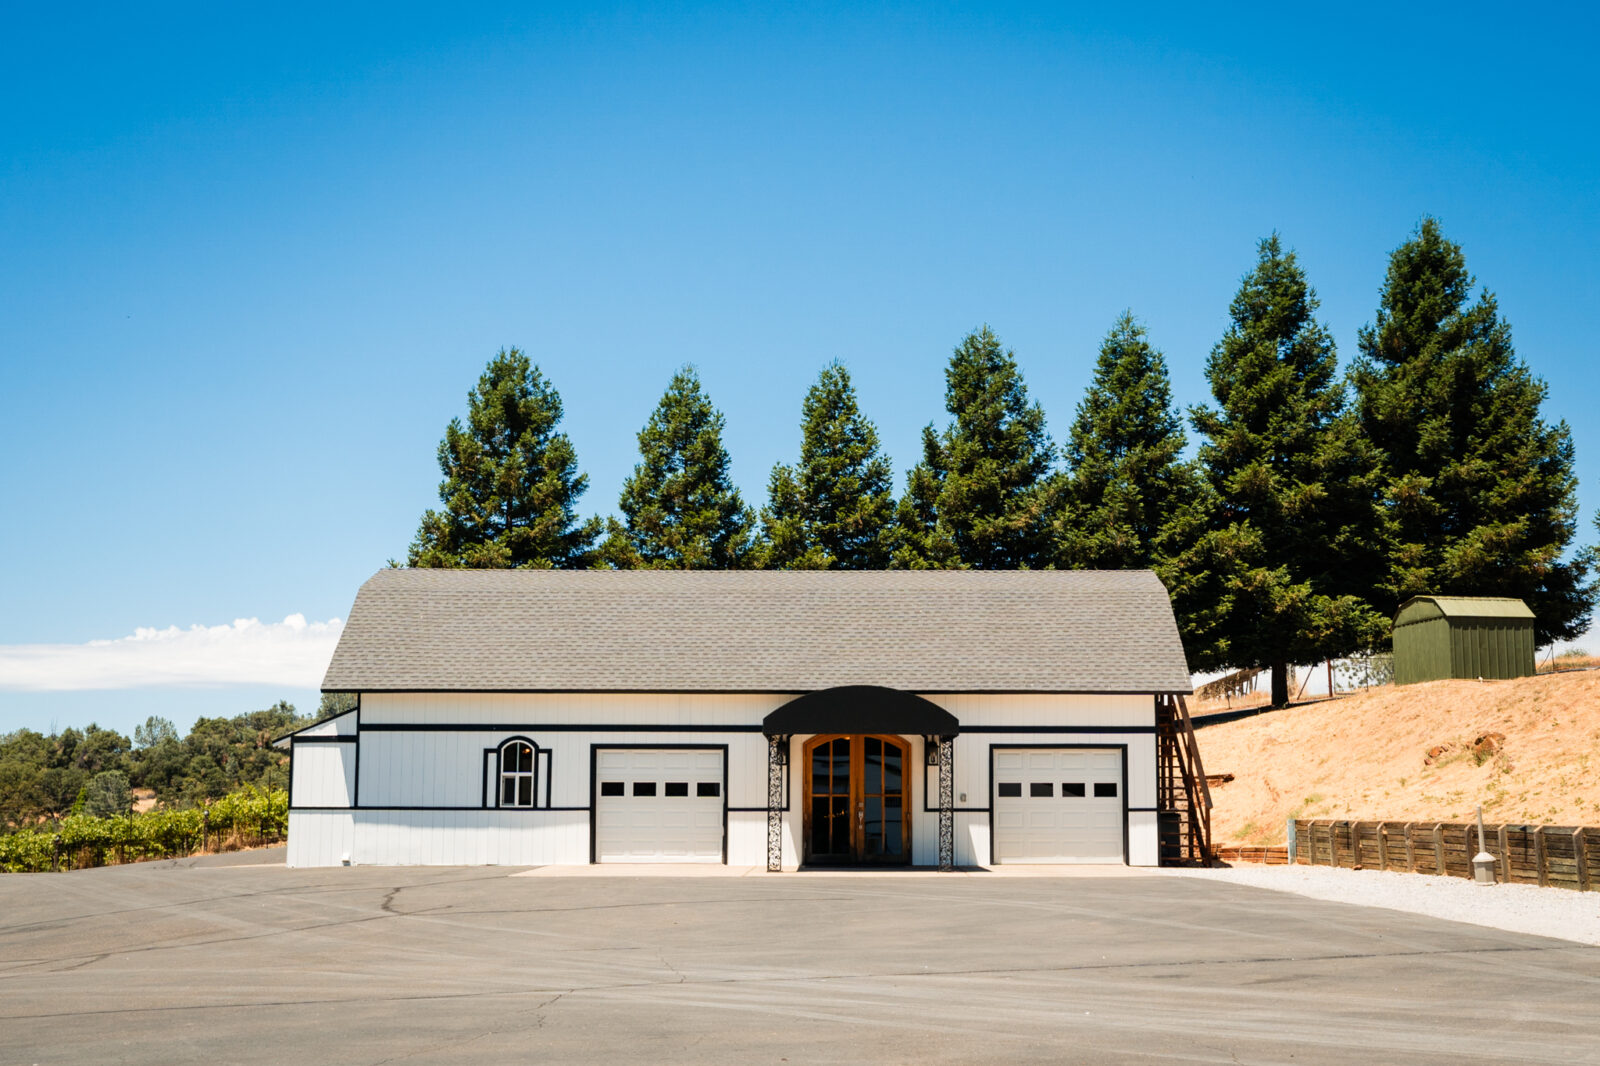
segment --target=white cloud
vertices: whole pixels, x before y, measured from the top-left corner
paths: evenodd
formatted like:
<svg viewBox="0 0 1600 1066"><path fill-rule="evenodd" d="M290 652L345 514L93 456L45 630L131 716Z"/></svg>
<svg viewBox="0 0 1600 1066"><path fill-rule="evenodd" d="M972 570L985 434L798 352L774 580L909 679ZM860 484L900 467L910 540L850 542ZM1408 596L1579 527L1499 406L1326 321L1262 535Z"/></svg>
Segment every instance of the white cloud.
<svg viewBox="0 0 1600 1066"><path fill-rule="evenodd" d="M318 689L344 624L341 619L310 623L298 612L277 623L264 623L254 618L235 620L231 625L154 628L140 628L129 636L80 644L0 645L0 690L23 691L105 690L156 687L216 687L247 684L273 684Z"/></svg>

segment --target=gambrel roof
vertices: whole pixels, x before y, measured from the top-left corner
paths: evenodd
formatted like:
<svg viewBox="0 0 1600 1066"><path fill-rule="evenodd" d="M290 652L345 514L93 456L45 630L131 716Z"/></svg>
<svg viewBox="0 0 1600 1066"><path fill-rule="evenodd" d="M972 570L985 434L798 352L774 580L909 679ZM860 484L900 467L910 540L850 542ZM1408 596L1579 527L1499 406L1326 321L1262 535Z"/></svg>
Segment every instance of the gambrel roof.
<svg viewBox="0 0 1600 1066"><path fill-rule="evenodd" d="M489 571L384 569L362 585L324 680L323 691L610 691L802 693L842 685L877 685L913 692L1189 693L1190 679L1167 592L1150 571Z"/></svg>
<svg viewBox="0 0 1600 1066"><path fill-rule="evenodd" d="M1440 617L1483 620L1491 619L1532 621L1536 617L1521 599L1504 597L1424 596L1411 597L1397 608L1395 625L1405 625Z"/></svg>

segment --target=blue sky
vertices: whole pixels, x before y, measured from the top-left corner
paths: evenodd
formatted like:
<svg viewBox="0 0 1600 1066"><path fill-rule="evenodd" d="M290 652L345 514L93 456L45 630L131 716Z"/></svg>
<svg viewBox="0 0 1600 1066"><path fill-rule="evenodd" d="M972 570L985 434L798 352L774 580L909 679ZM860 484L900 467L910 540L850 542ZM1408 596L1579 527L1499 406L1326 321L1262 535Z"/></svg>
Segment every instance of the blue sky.
<svg viewBox="0 0 1600 1066"><path fill-rule="evenodd" d="M115 639L121 663L90 683L70 648L49 660L67 691L0 690L0 729L235 713L282 698L315 703L303 659L374 569L403 554L421 511L435 502L437 442L488 358L506 344L527 348L561 391L595 511L609 512L636 457L635 436L675 367L693 361L727 420L727 442L746 498L761 502L770 466L795 454L802 392L829 359L845 362L901 473L914 461L919 427L942 417L942 366L962 333L987 321L1013 349L1058 438L1086 386L1098 340L1124 306L1140 315L1168 357L1181 403L1206 400L1202 368L1257 239L1276 228L1301 256L1346 359L1373 313L1387 255L1426 212L1437 215L1512 324L1520 355L1552 385L1546 416L1570 422L1577 446L1586 542L1600 497L1600 432L1588 408L1600 384L1590 340L1600 301L1600 189L1591 67L1596 15L1478 7L1201 10L1193 5L1125 12L989 6L621 7L425 9L392 4L362 8L12 9L0 48L0 490L1 650ZM213 661L233 640L257 667L231 673ZM161 670L136 665L155 648Z"/></svg>

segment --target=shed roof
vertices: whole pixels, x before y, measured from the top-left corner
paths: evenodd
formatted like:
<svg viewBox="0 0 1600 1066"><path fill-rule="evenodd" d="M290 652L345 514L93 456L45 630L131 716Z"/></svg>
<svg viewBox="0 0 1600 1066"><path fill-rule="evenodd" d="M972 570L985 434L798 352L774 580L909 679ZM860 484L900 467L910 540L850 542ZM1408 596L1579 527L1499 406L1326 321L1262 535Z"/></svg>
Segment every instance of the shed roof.
<svg viewBox="0 0 1600 1066"><path fill-rule="evenodd" d="M1168 594L1150 571L481 571L385 569L361 587L323 682L324 691L543 691L806 692L843 685L876 685L916 692L1022 692L1189 693L1191 685Z"/></svg>
<svg viewBox="0 0 1600 1066"><path fill-rule="evenodd" d="M1465 619L1533 620L1535 616L1521 599L1506 597L1468 597L1416 596L1402 603L1396 614L1395 625L1403 625L1439 617L1467 620Z"/></svg>

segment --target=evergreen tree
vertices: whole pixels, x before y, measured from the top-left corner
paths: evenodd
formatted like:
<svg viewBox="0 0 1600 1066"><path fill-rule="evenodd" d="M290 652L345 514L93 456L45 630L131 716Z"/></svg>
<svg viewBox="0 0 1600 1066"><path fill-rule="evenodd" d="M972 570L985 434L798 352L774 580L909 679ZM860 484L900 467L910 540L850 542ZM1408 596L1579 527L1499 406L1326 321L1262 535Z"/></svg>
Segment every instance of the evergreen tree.
<svg viewBox="0 0 1600 1066"><path fill-rule="evenodd" d="M898 566L959 566L986 569L1024 568L1049 565L1048 480L1054 456L1042 408L1030 401L1012 352L1004 350L995 334L986 326L965 337L955 350L946 372L946 409L955 419L942 434L924 430L924 460L908 474L908 490L899 510L902 542L895 556Z"/></svg>
<svg viewBox="0 0 1600 1066"><path fill-rule="evenodd" d="M1172 406L1170 381L1163 355L1149 344L1145 329L1126 311L1104 338L1090 387L1079 405L1064 452L1068 469L1061 482L1060 510L1054 522L1056 560L1063 567L1094 569L1148 569L1173 552L1162 542L1174 532L1168 526L1175 513L1191 505L1204 491L1200 470L1180 458L1186 440L1179 415Z"/></svg>
<svg viewBox="0 0 1600 1066"><path fill-rule="evenodd" d="M891 463L880 454L876 427L861 415L849 374L838 362L824 369L804 400L799 467L776 464L769 483L769 502L762 515L766 543L765 560L769 566L800 569L873 569L887 567L892 546L894 506Z"/></svg>
<svg viewBox="0 0 1600 1066"><path fill-rule="evenodd" d="M593 543L600 531L599 519L578 521L576 503L587 487L587 478L578 471L575 451L568 436L555 430L564 413L559 395L522 351L514 348L497 353L468 397L468 423L453 418L437 451L443 478L438 491L445 510L425 512L409 552L409 565L416 567L473 568L575 568L591 565Z"/></svg>
<svg viewBox="0 0 1600 1066"><path fill-rule="evenodd" d="M1347 411L1332 335L1314 318L1318 302L1294 256L1274 235L1260 242L1257 265L1245 278L1230 308L1231 325L1210 356L1205 369L1218 408L1199 407L1191 413L1196 428L1207 437L1199 457L1219 498L1214 540L1205 548L1233 570L1216 575L1225 592L1226 615L1216 619L1216 637L1225 666L1271 668L1273 705L1287 703L1289 665L1342 655L1377 642L1387 631L1385 617L1371 603L1387 576L1388 527L1380 501L1381 479L1378 456Z"/></svg>
<svg viewBox="0 0 1600 1066"><path fill-rule="evenodd" d="M896 545L892 557L892 567L908 569L950 569L963 567L959 551L947 528L938 521L939 496L946 478L946 461L940 437L930 424L922 430L922 461L908 472L906 491L897 505L894 528Z"/></svg>
<svg viewBox="0 0 1600 1066"><path fill-rule="evenodd" d="M132 812L133 798L128 776L121 770L107 770L96 774L90 779L86 787L84 813L94 817L103 817L128 814Z"/></svg>
<svg viewBox="0 0 1600 1066"><path fill-rule="evenodd" d="M1594 602L1587 554L1564 563L1561 558L1572 543L1578 521L1572 437L1564 421L1550 426L1539 417L1547 387L1515 355L1509 326L1499 318L1495 298L1485 290L1476 297L1460 246L1444 238L1435 219L1425 218L1409 240L1392 253L1375 323L1360 332L1360 355L1352 372L1363 430L1387 457L1388 493L1397 526L1399 568L1392 591L1396 603L1416 594L1496 595L1521 598L1534 610L1538 643L1571 638L1586 627Z"/></svg>
<svg viewBox="0 0 1600 1066"><path fill-rule="evenodd" d="M176 742L179 738L174 724L169 720L160 716L147 716L146 723L135 727L133 736L135 748L143 749L153 747L166 742Z"/></svg>
<svg viewBox="0 0 1600 1066"><path fill-rule="evenodd" d="M692 366L677 372L638 438L642 460L625 482L620 502L625 521L610 520L602 558L616 568L739 568L751 563L754 516L743 502L730 477L730 460L721 440L725 417L712 406Z"/></svg>
<svg viewBox="0 0 1600 1066"><path fill-rule="evenodd" d="M1069 470L1058 478L1052 523L1055 565L1070 569L1154 569L1172 591L1180 628L1191 662L1205 662L1215 657L1208 618L1216 603L1205 577L1212 567L1202 565L1201 543L1216 502L1198 465L1180 458L1186 443L1181 417L1172 404L1170 380L1163 355L1149 343L1146 332L1129 311L1124 313L1104 338L1090 387L1079 405L1064 452Z"/></svg>

